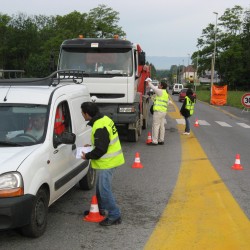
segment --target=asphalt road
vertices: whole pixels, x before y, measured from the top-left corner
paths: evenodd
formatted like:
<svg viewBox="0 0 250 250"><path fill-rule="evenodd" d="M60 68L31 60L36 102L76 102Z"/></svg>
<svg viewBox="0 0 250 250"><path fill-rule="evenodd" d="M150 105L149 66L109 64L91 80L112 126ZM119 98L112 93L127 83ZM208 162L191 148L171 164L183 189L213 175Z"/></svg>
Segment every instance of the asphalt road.
<svg viewBox="0 0 250 250"><path fill-rule="evenodd" d="M179 125L174 116L167 118L165 145L153 147L146 145L147 133L151 130L144 131L138 143L129 143L122 139L122 145L126 161L125 165L117 169L113 182L113 190L122 211L123 221L121 225L104 228L97 224L83 221L83 211L89 210L91 199L94 194L94 190L83 192L76 186L49 208L49 214L47 230L43 236L37 239L24 238L15 230L0 232L0 249L38 249L75 249L143 249L161 218L162 214L173 194L177 182L182 160L182 145L183 141ZM223 107L224 112L210 107L206 104L196 103L196 114L199 120L207 120L211 126L201 125L197 128L191 128L218 173L249 218L249 209L250 205L247 190L249 190L249 166L250 158L248 146L249 138L249 129L235 126L222 128L215 121L223 120L233 125L238 121L250 125L249 113L238 114L239 110L230 109ZM244 171L236 172L230 169L234 162L236 153L240 153ZM140 155L142 169L132 169L137 151ZM226 113L230 111L235 112L239 115L240 120ZM173 112L175 107L169 107L169 113ZM196 117L191 118L191 124Z"/></svg>

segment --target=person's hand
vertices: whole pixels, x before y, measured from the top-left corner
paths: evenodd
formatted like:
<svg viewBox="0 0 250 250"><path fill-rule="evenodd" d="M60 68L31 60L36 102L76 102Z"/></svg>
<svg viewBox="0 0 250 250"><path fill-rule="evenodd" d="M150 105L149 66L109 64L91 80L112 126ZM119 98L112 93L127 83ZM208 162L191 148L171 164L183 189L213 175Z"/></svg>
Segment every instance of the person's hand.
<svg viewBox="0 0 250 250"><path fill-rule="evenodd" d="M81 157L84 161L86 158L86 156L84 155L86 155L83 151Z"/></svg>
<svg viewBox="0 0 250 250"><path fill-rule="evenodd" d="M148 81L152 82L152 79L148 77L145 81L150 82Z"/></svg>

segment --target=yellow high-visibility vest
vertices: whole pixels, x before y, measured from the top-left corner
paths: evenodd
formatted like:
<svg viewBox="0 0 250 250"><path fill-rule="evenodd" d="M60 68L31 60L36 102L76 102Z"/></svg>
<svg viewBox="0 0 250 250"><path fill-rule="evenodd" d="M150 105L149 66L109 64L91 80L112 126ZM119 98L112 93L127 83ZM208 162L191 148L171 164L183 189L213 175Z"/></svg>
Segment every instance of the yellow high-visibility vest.
<svg viewBox="0 0 250 250"><path fill-rule="evenodd" d="M107 152L101 158L97 159L93 159L91 160L92 166L92 168L97 169L108 169L116 167L121 165L125 162L124 157L121 146L118 134L116 127L114 123L109 117L105 116L96 121L93 125L91 138L92 144L93 146L94 144L94 135L96 130L102 128L106 128L109 134L110 143L109 144Z"/></svg>

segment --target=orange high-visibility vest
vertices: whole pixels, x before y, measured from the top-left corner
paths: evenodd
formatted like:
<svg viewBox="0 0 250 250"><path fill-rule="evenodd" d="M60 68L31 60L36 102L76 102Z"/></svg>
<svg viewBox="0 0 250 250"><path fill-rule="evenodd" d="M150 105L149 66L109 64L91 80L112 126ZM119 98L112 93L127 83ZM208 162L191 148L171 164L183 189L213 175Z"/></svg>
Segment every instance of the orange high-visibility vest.
<svg viewBox="0 0 250 250"><path fill-rule="evenodd" d="M55 124L54 128L55 134L60 135L65 131L65 127L64 122L65 119L61 108L58 107L56 111Z"/></svg>

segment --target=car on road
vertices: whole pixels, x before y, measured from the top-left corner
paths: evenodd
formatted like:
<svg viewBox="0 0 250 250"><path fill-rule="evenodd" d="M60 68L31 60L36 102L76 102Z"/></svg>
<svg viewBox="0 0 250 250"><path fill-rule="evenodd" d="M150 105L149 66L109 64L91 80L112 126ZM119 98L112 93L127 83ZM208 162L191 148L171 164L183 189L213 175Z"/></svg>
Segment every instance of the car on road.
<svg viewBox="0 0 250 250"><path fill-rule="evenodd" d="M180 91L178 101L180 102L184 101L186 94L186 93L188 89L189 88L184 88ZM192 90L193 91L193 95L196 100L196 93Z"/></svg>
<svg viewBox="0 0 250 250"><path fill-rule="evenodd" d="M177 94L179 94L182 89L184 88L183 84L174 84L172 90L172 95Z"/></svg>

